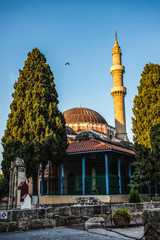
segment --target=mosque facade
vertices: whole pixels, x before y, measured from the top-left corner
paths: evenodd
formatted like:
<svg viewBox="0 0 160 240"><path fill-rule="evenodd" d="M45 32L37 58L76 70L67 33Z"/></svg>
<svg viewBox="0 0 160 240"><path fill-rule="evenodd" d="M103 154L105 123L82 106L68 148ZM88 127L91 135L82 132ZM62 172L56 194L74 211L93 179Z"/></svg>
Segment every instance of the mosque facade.
<svg viewBox="0 0 160 240"><path fill-rule="evenodd" d="M129 188L128 184L131 182L132 168L131 164L134 160L133 144L128 139L126 130L125 109L125 101L126 89L123 85L123 75L125 71L121 58L121 49L117 40L117 35L115 35L115 43L112 51L113 65L110 69L110 71L113 77L113 88L110 90L114 100L114 105L115 127L109 125L103 117L97 112L88 108L81 107L77 107L67 110L63 113L66 121L66 129L69 145L65 155L63 163L51 170L50 162L48 165L44 174L44 179L41 179L42 173L39 173L39 185L40 203L53 203L57 201L60 202L75 202L76 196L93 196L95 195L107 202L111 195L117 196L117 201L121 201L119 197L124 198L129 192ZM49 198L45 198L47 194Z"/></svg>

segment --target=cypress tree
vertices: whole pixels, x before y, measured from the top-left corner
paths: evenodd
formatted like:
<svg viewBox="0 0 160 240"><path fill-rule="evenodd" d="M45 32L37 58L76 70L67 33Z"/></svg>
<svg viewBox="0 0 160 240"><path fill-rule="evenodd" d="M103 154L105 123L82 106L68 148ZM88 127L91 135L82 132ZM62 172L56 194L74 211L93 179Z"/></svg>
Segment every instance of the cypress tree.
<svg viewBox="0 0 160 240"><path fill-rule="evenodd" d="M41 162L45 166L49 159L54 164L57 162L62 161L64 153L67 147L67 139L65 129L65 121L62 113L58 109L58 95L55 88L54 77L44 55L36 47L30 52L28 53L28 57L22 70L19 70L19 77L17 82L15 82L14 87L13 100L10 106L11 111L8 117L7 125L4 136L2 139L2 144L4 149L3 154L2 169L6 177L9 178L9 172L10 162L14 160L18 156L24 159L27 167L27 175L33 177L33 183L36 183L38 169ZM34 186L34 194L36 194L37 186Z"/></svg>
<svg viewBox="0 0 160 240"><path fill-rule="evenodd" d="M159 181L159 176L158 172L160 172L160 158L157 152L160 146L160 142L158 142L160 130L160 70L160 66L157 64L150 64L145 65L144 69L141 76L140 85L138 88L138 93L134 99L134 106L133 108L134 118L132 118L133 130L132 128L134 134L133 138L134 142L134 148L136 160L135 164L135 171L133 175L133 181L140 186L140 182L143 185L148 184L155 181Z"/></svg>

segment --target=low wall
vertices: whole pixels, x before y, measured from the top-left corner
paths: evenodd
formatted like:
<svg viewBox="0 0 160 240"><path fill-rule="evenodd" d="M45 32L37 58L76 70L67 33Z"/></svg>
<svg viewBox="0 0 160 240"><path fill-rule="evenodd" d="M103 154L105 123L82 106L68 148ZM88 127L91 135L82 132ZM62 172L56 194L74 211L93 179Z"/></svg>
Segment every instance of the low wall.
<svg viewBox="0 0 160 240"><path fill-rule="evenodd" d="M57 195L58 196L54 195L54 196L45 195L43 196L39 196L39 204L54 204L73 203L77 203L77 198L81 197L79 195L61 195L63 196ZM128 202L129 196L130 195L84 195L85 198L95 197L102 202L106 203L113 202Z"/></svg>
<svg viewBox="0 0 160 240"><path fill-rule="evenodd" d="M50 195L42 195L40 196L39 197L39 204L62 204L66 203L68 204L73 203L71 204L77 203L77 198L82 197L84 196L76 195ZM113 202L118 202L116 203L121 202L125 203L124 202L128 203L129 195L129 194L121 194L116 195L84 195L85 198L89 198L91 197L95 198L95 197L102 202L106 203ZM141 194L141 196L144 200L145 201L150 201L150 197L146 194ZM157 197L157 196L152 199L155 201L160 201L160 197Z"/></svg>
<svg viewBox="0 0 160 240"><path fill-rule="evenodd" d="M44 205L39 205L39 208L28 210L22 210L18 209L14 210L9 210L5 211L7 215L7 219L0 219L0 232L21 231L32 229L37 229L53 227L58 226L64 226L76 224L83 223L90 218L96 216L101 216L106 219L110 219L110 206L113 212L120 208L125 208L129 209L132 213L135 212L142 212L146 209L155 208L160 208L160 202L155 202L153 203L142 203L134 204L126 203L112 204L111 207L109 203L103 203L95 205L83 204L68 204Z"/></svg>
<svg viewBox="0 0 160 240"><path fill-rule="evenodd" d="M149 240L153 239L160 240L160 208L156 208L158 209L152 209L144 210L142 218L142 223L144 226L144 228L145 240Z"/></svg>

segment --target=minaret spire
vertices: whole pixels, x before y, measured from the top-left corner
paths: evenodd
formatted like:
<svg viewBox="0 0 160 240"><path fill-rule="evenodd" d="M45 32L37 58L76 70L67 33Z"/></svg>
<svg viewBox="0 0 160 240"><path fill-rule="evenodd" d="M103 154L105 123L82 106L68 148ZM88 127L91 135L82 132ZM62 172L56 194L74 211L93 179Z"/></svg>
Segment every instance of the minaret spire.
<svg viewBox="0 0 160 240"><path fill-rule="evenodd" d="M115 43L113 49L112 48L113 65L110 69L110 71L113 77L113 88L111 89L111 93L114 99L114 107L115 119L116 137L120 139L121 140L128 140L127 134L126 131L125 110L125 107L124 98L126 94L126 89L123 85L123 75L125 71L125 69L121 62L121 49L119 45L118 46L117 36L117 32L115 32Z"/></svg>
<svg viewBox="0 0 160 240"><path fill-rule="evenodd" d="M117 38L117 31L115 31L115 43L118 43Z"/></svg>

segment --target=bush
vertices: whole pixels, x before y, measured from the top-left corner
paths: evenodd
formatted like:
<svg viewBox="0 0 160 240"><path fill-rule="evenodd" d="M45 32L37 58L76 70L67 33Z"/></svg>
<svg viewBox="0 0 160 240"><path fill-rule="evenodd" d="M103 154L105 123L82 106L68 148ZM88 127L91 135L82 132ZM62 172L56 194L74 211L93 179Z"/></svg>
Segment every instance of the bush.
<svg viewBox="0 0 160 240"><path fill-rule="evenodd" d="M116 210L114 214L113 213L113 218L120 218L125 221L130 222L132 218L132 214L131 216L130 211L125 208L121 209Z"/></svg>
<svg viewBox="0 0 160 240"><path fill-rule="evenodd" d="M138 189L136 189L132 188L130 192L129 199L129 203L133 203L144 202L140 195L139 196L139 192Z"/></svg>

